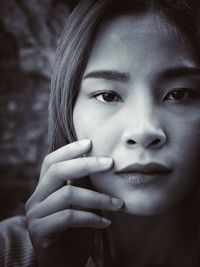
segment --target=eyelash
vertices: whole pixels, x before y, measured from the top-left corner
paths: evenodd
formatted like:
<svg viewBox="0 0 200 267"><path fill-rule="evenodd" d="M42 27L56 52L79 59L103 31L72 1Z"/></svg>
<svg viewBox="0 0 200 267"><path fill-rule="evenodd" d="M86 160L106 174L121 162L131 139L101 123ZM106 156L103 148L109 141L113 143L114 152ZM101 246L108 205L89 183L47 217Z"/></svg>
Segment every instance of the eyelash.
<svg viewBox="0 0 200 267"><path fill-rule="evenodd" d="M195 98L197 94L196 91L197 90L185 88L177 88L172 90L164 96L163 100L166 101L180 102L184 102L189 101ZM110 103L110 104L118 102L124 102L124 101L120 95L114 91L110 90L101 90L96 92L91 95L91 98L95 98L97 101L105 103ZM115 100L111 97L110 101L106 101L103 97L107 96L106 95L109 97L109 96L113 96L115 99ZM180 98L182 99L176 99L174 98L182 95L177 95L181 93L181 94L185 94ZM99 100L98 97L101 96L102 100ZM171 97L174 93L174 95L170 100L170 95Z"/></svg>
<svg viewBox="0 0 200 267"><path fill-rule="evenodd" d="M168 92L164 98L164 100L167 100L177 102L181 102L193 100L196 96L197 95L196 90L193 89L183 88L172 89L169 93ZM174 93L173 99L171 98L170 100L170 95L172 96ZM175 99L176 97L180 97L181 95L181 99Z"/></svg>
<svg viewBox="0 0 200 267"><path fill-rule="evenodd" d="M98 101L105 103L121 102L124 102L122 98L119 94L114 91L110 90L101 90L99 91L98 91L91 95L91 98L94 98ZM109 96L113 95L111 96L115 96L113 97L117 98L117 100L113 100L111 99L110 101L102 100L97 99L97 97L102 96L102 97L106 95Z"/></svg>

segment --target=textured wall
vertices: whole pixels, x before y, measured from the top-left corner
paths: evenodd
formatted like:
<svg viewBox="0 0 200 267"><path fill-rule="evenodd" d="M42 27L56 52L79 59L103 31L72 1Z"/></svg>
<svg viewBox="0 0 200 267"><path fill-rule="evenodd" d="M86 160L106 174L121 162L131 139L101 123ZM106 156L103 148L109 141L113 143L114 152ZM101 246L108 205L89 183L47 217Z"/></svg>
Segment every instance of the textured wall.
<svg viewBox="0 0 200 267"><path fill-rule="evenodd" d="M54 57L55 49L63 26L64 20L69 16L69 2L48 0L14 0L4 1L0 0L0 108L0 215L0 219L16 214L23 213L24 209L24 203L32 191L37 181L42 160L46 152L47 144L47 111L51 72L51 68Z"/></svg>

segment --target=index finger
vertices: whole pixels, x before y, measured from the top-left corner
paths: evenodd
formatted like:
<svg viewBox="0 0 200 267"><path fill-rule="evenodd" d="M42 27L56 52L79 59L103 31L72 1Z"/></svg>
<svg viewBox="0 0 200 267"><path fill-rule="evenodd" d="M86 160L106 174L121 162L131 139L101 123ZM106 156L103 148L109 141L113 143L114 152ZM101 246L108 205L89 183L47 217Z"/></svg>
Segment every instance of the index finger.
<svg viewBox="0 0 200 267"><path fill-rule="evenodd" d="M44 176L47 171L51 165L62 161L66 161L77 157L82 155L86 152L91 148L91 140L89 139L84 139L66 145L47 155L44 160L43 163L41 171L39 180L41 180Z"/></svg>

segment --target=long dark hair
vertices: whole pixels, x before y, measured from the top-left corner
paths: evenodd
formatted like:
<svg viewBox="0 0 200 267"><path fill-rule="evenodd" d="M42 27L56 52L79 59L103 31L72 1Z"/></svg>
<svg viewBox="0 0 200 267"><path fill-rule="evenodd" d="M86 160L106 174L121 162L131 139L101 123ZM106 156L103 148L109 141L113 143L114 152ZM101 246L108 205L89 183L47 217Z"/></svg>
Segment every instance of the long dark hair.
<svg viewBox="0 0 200 267"><path fill-rule="evenodd" d="M52 78L49 108L49 151L53 151L58 148L71 142L76 140L76 135L73 123L73 109L79 90L80 84L90 53L95 36L101 21L107 18L116 16L120 14L127 13L137 14L152 11L160 15L177 28L190 39L199 52L200 38L199 26L200 28L199 17L200 1L196 0L127 0L120 1L110 0L82 0L76 7L67 21L57 50L55 63L54 65ZM96 256L96 260L99 266L105 266L105 260L103 264L101 259ZM108 254L105 256L107 250L100 246L101 253L108 259ZM198 266L197 260L193 265ZM104 238L104 244L107 244Z"/></svg>
<svg viewBox="0 0 200 267"><path fill-rule="evenodd" d="M181 0L125 0L121 1L107 0L82 0L72 13L65 26L57 51L56 58L53 70L51 88L49 107L49 151L52 151L72 141L76 140L76 135L74 129L72 117L74 104L79 90L79 87L91 49L95 34L101 22L105 17L114 16L118 14L130 12L135 13L153 11L159 13L190 37L193 41L194 45L199 46L199 16L198 12L200 6L199 1Z"/></svg>

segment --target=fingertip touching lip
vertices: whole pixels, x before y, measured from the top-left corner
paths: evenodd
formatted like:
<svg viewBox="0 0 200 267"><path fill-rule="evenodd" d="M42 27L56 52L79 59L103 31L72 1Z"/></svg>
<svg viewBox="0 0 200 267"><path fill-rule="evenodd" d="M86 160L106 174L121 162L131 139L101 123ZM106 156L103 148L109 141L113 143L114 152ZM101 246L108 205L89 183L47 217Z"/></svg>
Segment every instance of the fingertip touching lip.
<svg viewBox="0 0 200 267"><path fill-rule="evenodd" d="M163 172L164 173L169 173L173 170L170 168L159 163L152 163L144 164L136 163L127 166L121 169L116 171L117 175L119 173L142 173L146 174L151 173L149 174L155 173L159 173Z"/></svg>

